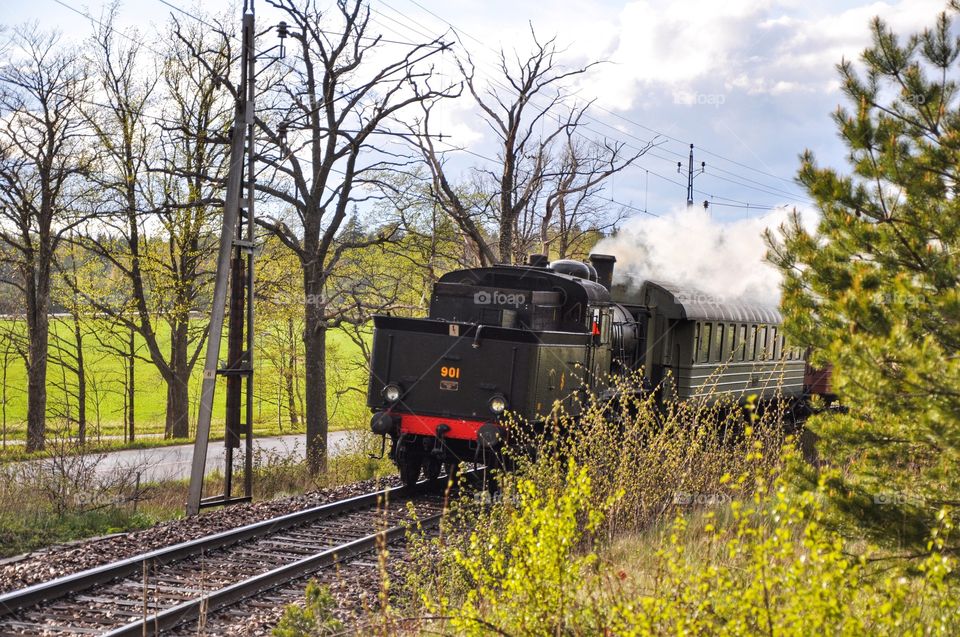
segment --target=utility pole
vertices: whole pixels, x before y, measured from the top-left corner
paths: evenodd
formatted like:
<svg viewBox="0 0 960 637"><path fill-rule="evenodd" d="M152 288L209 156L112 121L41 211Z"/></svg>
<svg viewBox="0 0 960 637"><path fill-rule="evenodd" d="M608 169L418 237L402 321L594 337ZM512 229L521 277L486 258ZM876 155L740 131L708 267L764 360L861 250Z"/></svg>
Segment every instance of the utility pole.
<svg viewBox="0 0 960 637"><path fill-rule="evenodd" d="M705 172L705 161L702 161L699 169L695 173L694 168L694 144L690 143L689 158L687 173L687 206L692 207L694 203L694 191L693 187L694 177ZM677 170L678 174L682 174L682 162L677 162Z"/></svg>
<svg viewBox="0 0 960 637"><path fill-rule="evenodd" d="M252 498L252 457L254 314L254 207L255 177L254 152L255 74L255 40L253 0L244 0L242 23L242 67L237 93L234 124L231 130L230 160L205 362L204 367L186 514L190 516L198 514L201 507L248 501ZM203 499L203 487L215 389L218 374L227 377L225 428L225 478L223 495ZM241 433L245 439L244 496L233 497L233 454L240 445ZM228 283L230 291L227 366L220 369L220 345L227 304ZM240 420L244 382L245 386L245 417Z"/></svg>

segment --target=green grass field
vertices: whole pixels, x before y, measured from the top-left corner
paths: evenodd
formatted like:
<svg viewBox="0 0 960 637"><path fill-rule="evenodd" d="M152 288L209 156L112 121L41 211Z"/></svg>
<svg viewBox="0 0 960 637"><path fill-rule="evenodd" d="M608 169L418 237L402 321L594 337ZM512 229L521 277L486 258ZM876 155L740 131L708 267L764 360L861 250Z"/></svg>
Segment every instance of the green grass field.
<svg viewBox="0 0 960 637"><path fill-rule="evenodd" d="M124 361L101 345L93 335L86 335L84 343L88 382L87 415L87 439L110 441L123 436L123 395ZM358 428L366 422L364 399L367 379L362 367L360 350L342 331L332 330L328 333L328 379L330 383L328 403L332 429ZM285 397L280 401L280 373L270 359L275 352L267 350L269 339L258 339L255 355L255 433L260 436L303 432L302 415L297 427L291 425ZM150 361L138 360L135 364L135 412L136 436L143 442L163 435L167 386L156 367ZM27 383L24 361L14 352L10 355L6 386L5 423L0 423L3 447L19 447L26 435ZM76 399L62 389L64 377L71 387L75 382L75 376L55 361L52 335L47 377L48 399L48 429L54 430L65 426L64 413L76 414ZM202 373L203 353L192 373L190 389L190 424L194 427ZM222 436L225 383L220 380L217 389L212 436ZM51 333L62 335L70 344L71 325L67 319L51 320ZM161 351L169 350L169 331L165 323L157 322ZM7 339L8 328L25 331L25 325L7 320L0 338ZM91 330L106 327L92 322L84 325ZM299 380L301 395L304 387L301 362ZM6 344L0 343L0 357ZM71 425L71 434L75 434L76 425ZM226 352L225 342L220 351ZM141 351L146 356L146 346Z"/></svg>

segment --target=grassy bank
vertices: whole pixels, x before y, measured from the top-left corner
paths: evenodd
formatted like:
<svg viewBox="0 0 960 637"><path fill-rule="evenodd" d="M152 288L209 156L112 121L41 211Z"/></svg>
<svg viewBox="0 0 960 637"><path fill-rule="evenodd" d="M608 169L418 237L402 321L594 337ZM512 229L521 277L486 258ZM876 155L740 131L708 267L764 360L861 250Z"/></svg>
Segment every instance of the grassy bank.
<svg viewBox="0 0 960 637"><path fill-rule="evenodd" d="M93 336L94 331L106 329L106 324L91 319L84 322L84 354L87 370L87 436L101 448L111 447L124 436L123 414L124 410L123 380L126 374L124 360ZM328 376L331 387L328 401L331 429L350 429L365 421L364 392L367 380L360 348L341 331L332 329L328 334ZM269 339L259 339L257 348L254 415L255 435L262 436L302 432L302 358L294 386L299 417L296 425L292 424L280 369L278 345ZM166 402L166 385L156 367L148 360L139 357L134 363L136 433L142 445L162 444L150 438L163 434ZM10 453L9 458L19 458L16 446L26 438L27 383L25 363L14 353L9 357L6 385L6 402L2 406L5 420L0 425L0 451ZM48 365L48 417L52 428L76 418L76 398L70 390L75 384L74 376L55 361L57 336L70 341L72 327L66 319L56 319L51 322L50 361ZM190 388L190 423L195 423L203 359L202 352L192 374ZM212 432L214 436L223 436L223 412L225 393L220 385L217 392ZM161 351L169 350L169 327L158 321L157 328ZM2 332L23 331L23 323L3 319ZM143 357L147 357L143 340L137 336L135 340ZM263 329L268 332L271 326L266 324Z"/></svg>

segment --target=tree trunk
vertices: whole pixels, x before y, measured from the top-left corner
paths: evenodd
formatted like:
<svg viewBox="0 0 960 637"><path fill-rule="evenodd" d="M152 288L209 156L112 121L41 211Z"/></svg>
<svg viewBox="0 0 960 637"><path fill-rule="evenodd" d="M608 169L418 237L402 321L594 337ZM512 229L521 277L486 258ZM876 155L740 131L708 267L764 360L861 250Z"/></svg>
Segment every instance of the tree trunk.
<svg viewBox="0 0 960 637"><path fill-rule="evenodd" d="M78 443L83 446L86 442L86 432L87 427L86 412L86 396L87 392L85 368L83 352L83 337L78 316L74 311L73 316L73 328L76 352L75 358L76 362L78 412L77 420L78 426Z"/></svg>
<svg viewBox="0 0 960 637"><path fill-rule="evenodd" d="M305 270L305 290L306 294L304 336L305 356L306 407L305 412L307 461L311 475L318 475L326 471L327 459L327 447L328 419L326 397L326 323L323 316L324 311L321 303L323 288L319 273L314 278L312 268L308 267Z"/></svg>
<svg viewBox="0 0 960 637"><path fill-rule="evenodd" d="M513 262L513 247L514 225L515 221L513 216L508 213L502 213L499 228L499 251L500 263L509 264Z"/></svg>
<svg viewBox="0 0 960 637"><path fill-rule="evenodd" d="M48 306L49 302L49 278L50 256L48 250L37 250L37 263L27 267L26 288L28 341L28 395L26 452L30 452L43 450L45 442L45 423L47 396L46 382L49 330Z"/></svg>
<svg viewBox="0 0 960 637"><path fill-rule="evenodd" d="M10 343L8 342L4 348L2 375L2 383L0 383L0 390L2 390L2 398L0 398L0 403L2 403L2 448L5 450L7 446L7 412L8 390L7 380L8 376L9 365Z"/></svg>
<svg viewBox="0 0 960 637"><path fill-rule="evenodd" d="M136 352L135 345L135 332L130 328L128 340L127 380L126 391L126 406L127 410L126 417L126 423L130 442L135 441L135 356Z"/></svg>
<svg viewBox="0 0 960 637"><path fill-rule="evenodd" d="M294 387L294 379L296 372L297 346L294 336L294 322L292 318L287 318L287 341L290 347L288 363L285 367L284 371L285 381L285 387L288 403L288 411L290 424L292 428L296 428L299 422L299 418L296 397Z"/></svg>
<svg viewBox="0 0 960 637"><path fill-rule="evenodd" d="M168 386L166 415L165 436L169 438L185 438L189 436L189 366L187 357L188 341L188 323L184 321L176 321L171 327L170 373L167 379Z"/></svg>

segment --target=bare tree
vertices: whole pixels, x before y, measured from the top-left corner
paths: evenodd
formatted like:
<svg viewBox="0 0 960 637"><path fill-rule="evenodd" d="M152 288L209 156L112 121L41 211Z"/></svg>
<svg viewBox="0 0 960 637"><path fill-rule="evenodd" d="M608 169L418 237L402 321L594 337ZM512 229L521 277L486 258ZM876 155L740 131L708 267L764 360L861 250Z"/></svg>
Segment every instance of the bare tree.
<svg viewBox="0 0 960 637"><path fill-rule="evenodd" d="M5 303L0 303L0 344L0 399L0 436L2 436L2 448L6 448L8 435L9 403L12 398L11 393L21 388L14 387L8 382L9 372L13 364L19 360L25 364L27 360L27 349L23 326L23 320Z"/></svg>
<svg viewBox="0 0 960 637"><path fill-rule="evenodd" d="M275 371L275 375L262 375L258 383L258 390L262 400L267 395L266 403L276 405L278 412L278 423L282 431L282 415L285 408L290 426L294 430L299 429L301 409L299 397L301 381L302 341L302 280L289 274L299 267L299 262L294 254L274 236L268 235L264 239L258 260L256 283L257 314L260 327L256 343L258 347L257 360L269 363Z"/></svg>
<svg viewBox="0 0 960 637"><path fill-rule="evenodd" d="M165 436L186 438L189 434L189 379L206 340L207 324L193 325L190 312L203 309L205 286L213 276L209 265L217 244L210 225L219 200L217 178L226 157L220 141L231 113L214 76L193 55L194 48L206 49L209 37L199 25L185 31L175 24L176 38L170 38L159 75L147 76L140 67L140 45L117 43L111 24L115 11L92 40L94 62L110 105L92 110L90 117L107 152L103 187L112 194L117 208L104 225L110 230L104 240L88 232L83 245L100 255L123 280L125 293L119 297L90 296L95 306L143 339L147 359L157 367L167 386ZM215 50L208 57L217 72L225 72L230 62L229 50ZM156 117L146 111L157 90L161 91L165 106ZM169 350L165 352L158 328L165 324L170 334ZM132 437L132 383L128 383L130 433Z"/></svg>
<svg viewBox="0 0 960 637"><path fill-rule="evenodd" d="M574 129L568 129L554 169L540 222L539 237L542 254L554 254L561 259L583 252L582 244L586 238L613 231L624 216L623 208L611 209L609 199L602 197L606 180L632 162L621 161L625 145L608 141L594 142L579 138ZM643 147L643 152L654 146L652 142Z"/></svg>
<svg viewBox="0 0 960 637"><path fill-rule="evenodd" d="M411 106L439 98L447 93L429 87L431 69L424 65L447 46L438 40L409 47L384 43L371 29L369 9L362 0L340 0L328 11L313 2L267 0L270 5L282 11L292 28L290 54L277 69L276 78L264 89L267 99L256 122L264 146L257 159L265 165L267 176L257 180L258 191L289 209L288 215L259 213L258 223L274 235L298 258L303 280L305 410L308 462L313 473L324 471L327 457L327 330L356 318L355 306L339 304L330 284L345 252L393 241L389 233L349 240L339 238L354 205L375 200L384 184L382 174L407 167L412 159L403 155L407 145L395 144L397 134L391 127L396 115ZM225 82L236 95L237 87L224 77Z"/></svg>
<svg viewBox="0 0 960 637"><path fill-rule="evenodd" d="M94 373L90 379L98 422L102 412L102 402L107 394L116 392L121 394L122 402L120 409L124 426L124 442L134 442L136 431L136 363L141 360L150 361L143 353L144 343L137 339L138 332L129 327L129 323L118 319L109 312L104 312L104 316L97 319L97 327L91 332L98 345L99 350L119 361L123 370L122 374L100 374ZM119 389L115 390L108 385L119 384Z"/></svg>
<svg viewBox="0 0 960 637"><path fill-rule="evenodd" d="M50 355L51 361L61 369L60 380L52 383L62 394L64 401L48 410L50 415L77 426L77 440L80 445L85 445L87 437L88 377L91 364L95 366L97 361L91 361L84 347L90 333L97 329L89 323L93 317L89 306L80 290L91 290L101 283L94 278L96 268L91 268L91 255L79 248L71 233L70 240L65 245L56 261L55 267L58 275L53 286L52 298L56 304L66 311L66 316L54 317L51 330ZM76 410L72 409L71 398L75 401ZM70 379L66 379L69 371Z"/></svg>
<svg viewBox="0 0 960 637"><path fill-rule="evenodd" d="M497 163L492 167L475 170L472 186L458 187L447 171L447 152L439 149L433 140L430 120L432 112L428 105L413 128L418 134L420 150L431 173L434 198L475 245L482 263L513 263L522 257L542 228L547 227L558 205L577 193L594 189L610 176L636 161L652 144L629 154L623 144L605 142L593 146L584 158L576 154L589 147L569 143L574 136L580 136L581 121L590 104L569 108L564 105L571 94L569 86L573 79L587 72L596 63L565 69L557 60L558 51L555 38L541 43L531 26L532 51L526 58L508 54L501 49L494 79L484 85L477 76L476 66L468 53L458 62L465 84L487 125L497 138L499 145ZM495 230L495 249L484 230L484 223L490 223ZM557 154L554 143L562 138L568 142ZM540 208L545 201L548 213Z"/></svg>
<svg viewBox="0 0 960 637"><path fill-rule="evenodd" d="M46 382L51 276L55 252L67 233L86 219L75 204L86 186L83 175L88 173L92 160L86 126L78 107L88 92L88 71L75 51L62 46L58 35L43 32L35 26L24 26L13 31L14 46L22 55L0 66L0 108L4 113L0 128L0 241L10 247L15 259L16 275L6 281L19 289L25 301L29 343L28 360L28 413L27 450L39 450L44 446L47 399Z"/></svg>

